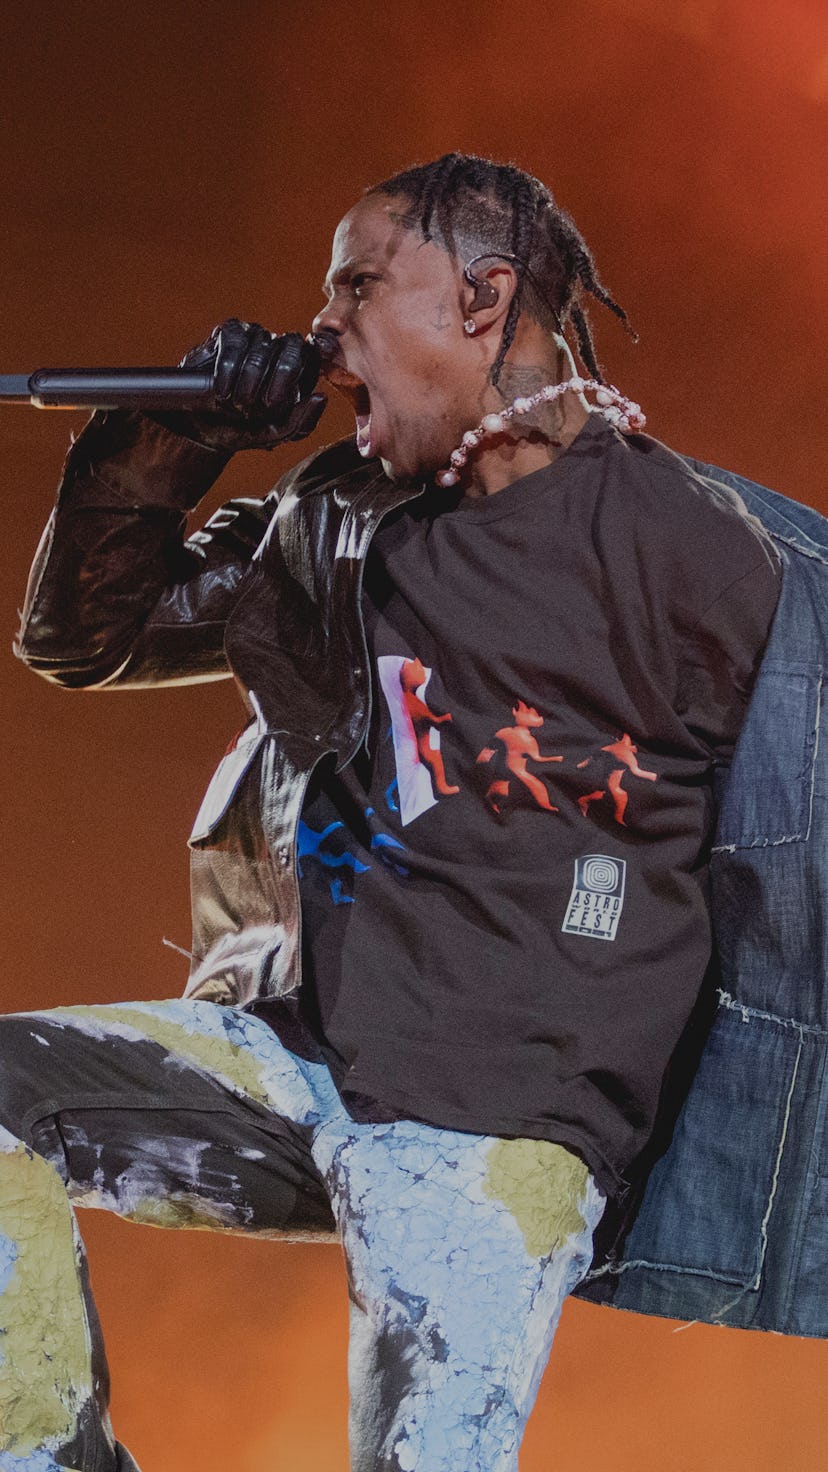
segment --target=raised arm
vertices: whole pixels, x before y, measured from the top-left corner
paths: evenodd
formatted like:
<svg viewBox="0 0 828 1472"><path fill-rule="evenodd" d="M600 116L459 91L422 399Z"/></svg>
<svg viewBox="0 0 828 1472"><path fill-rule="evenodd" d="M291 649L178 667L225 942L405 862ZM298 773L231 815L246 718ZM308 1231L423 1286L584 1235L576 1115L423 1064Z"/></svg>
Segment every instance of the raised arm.
<svg viewBox="0 0 828 1472"><path fill-rule="evenodd" d="M216 679L228 674L223 648L224 627L242 576L276 508L279 489L263 500L239 499L224 506L195 534L186 538L186 515L212 486L236 448L262 448L309 433L325 404L320 396L298 398L297 381L301 370L296 335L278 340L262 329L230 322L184 360L212 351L218 386L228 403L220 414L166 417L110 412L96 413L69 452L56 504L38 548L30 576L15 652L28 666L54 682L70 688L135 687ZM283 365L286 342L289 373Z"/></svg>

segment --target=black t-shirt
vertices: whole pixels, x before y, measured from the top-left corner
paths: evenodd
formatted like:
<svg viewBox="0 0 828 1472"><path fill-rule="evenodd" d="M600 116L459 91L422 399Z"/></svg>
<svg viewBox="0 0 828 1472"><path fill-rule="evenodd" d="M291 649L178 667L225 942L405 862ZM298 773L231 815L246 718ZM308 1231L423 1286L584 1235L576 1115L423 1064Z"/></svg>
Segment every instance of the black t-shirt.
<svg viewBox="0 0 828 1472"><path fill-rule="evenodd" d="M434 490L393 514L375 535L366 565L363 605L375 691L368 747L339 775L323 764L305 802L298 838L305 967L302 1006L328 1056L345 1099L452 1129L557 1140L581 1153L604 1188L612 1193L650 1135L666 1067L699 992L711 951L705 870L714 820L711 771L731 753L778 596L779 570L771 545L742 509L703 485L671 451L646 436L623 437L595 414L559 460L485 499L460 499Z"/></svg>

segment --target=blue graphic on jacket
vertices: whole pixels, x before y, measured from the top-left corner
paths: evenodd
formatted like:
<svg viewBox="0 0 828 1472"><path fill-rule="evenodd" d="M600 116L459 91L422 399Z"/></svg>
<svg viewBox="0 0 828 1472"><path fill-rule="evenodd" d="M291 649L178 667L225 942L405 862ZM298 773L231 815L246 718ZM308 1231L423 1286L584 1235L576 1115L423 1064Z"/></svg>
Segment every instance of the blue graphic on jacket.
<svg viewBox="0 0 828 1472"><path fill-rule="evenodd" d="M367 872L371 866L362 862L347 849L339 853L326 852L323 846L331 834L345 826L341 821L334 821L320 831L314 830L300 819L297 832L297 871L300 879L305 877L302 863L302 859L314 859L324 868L334 870L351 870L354 874ZM343 891L343 874L330 875L330 891L334 904L354 904L354 898Z"/></svg>

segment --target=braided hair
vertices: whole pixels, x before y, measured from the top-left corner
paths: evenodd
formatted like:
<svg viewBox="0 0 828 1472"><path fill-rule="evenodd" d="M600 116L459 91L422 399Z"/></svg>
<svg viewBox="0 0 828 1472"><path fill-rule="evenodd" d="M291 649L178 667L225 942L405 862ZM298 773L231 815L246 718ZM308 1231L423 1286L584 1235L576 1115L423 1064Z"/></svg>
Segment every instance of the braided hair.
<svg viewBox="0 0 828 1472"><path fill-rule="evenodd" d="M491 377L496 386L523 310L543 324L553 323L561 330L571 321L580 357L594 379L603 381L582 296L589 294L614 313L637 342L626 313L600 282L590 251L572 219L556 202L543 183L514 165L497 163L473 155L449 153L429 163L411 168L369 188L366 192L404 198L410 206L402 222L410 228L419 228L425 240L436 240L455 256L470 250L475 257L503 254L514 261L519 285L510 305Z"/></svg>

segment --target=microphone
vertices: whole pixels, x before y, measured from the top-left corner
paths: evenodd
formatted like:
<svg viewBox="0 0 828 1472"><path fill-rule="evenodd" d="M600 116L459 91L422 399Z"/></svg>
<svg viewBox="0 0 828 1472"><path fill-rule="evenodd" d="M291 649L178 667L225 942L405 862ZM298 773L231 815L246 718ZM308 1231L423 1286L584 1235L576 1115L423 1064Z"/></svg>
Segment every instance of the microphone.
<svg viewBox="0 0 828 1472"><path fill-rule="evenodd" d="M27 404L43 409L121 409L166 411L189 410L215 411L217 407L213 389L213 366L203 368L179 367L81 369L77 368L39 368L29 375L0 375L0 403ZM306 340L325 359L332 357L337 348L336 335L324 329L318 334L309 334Z"/></svg>
<svg viewBox="0 0 828 1472"><path fill-rule="evenodd" d="M37 369L30 375L0 375L0 403L28 404L38 408L83 409L214 410L213 372L211 366L205 368Z"/></svg>

